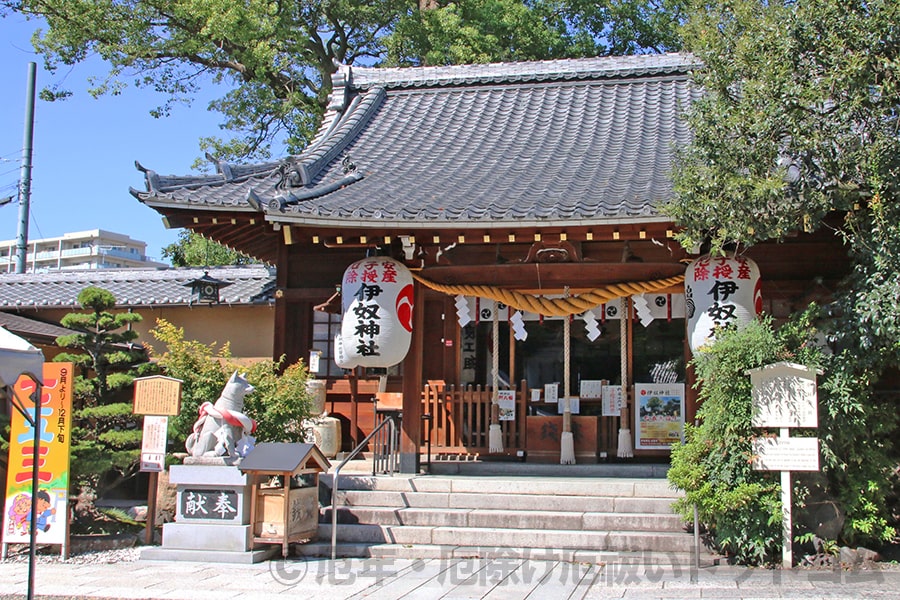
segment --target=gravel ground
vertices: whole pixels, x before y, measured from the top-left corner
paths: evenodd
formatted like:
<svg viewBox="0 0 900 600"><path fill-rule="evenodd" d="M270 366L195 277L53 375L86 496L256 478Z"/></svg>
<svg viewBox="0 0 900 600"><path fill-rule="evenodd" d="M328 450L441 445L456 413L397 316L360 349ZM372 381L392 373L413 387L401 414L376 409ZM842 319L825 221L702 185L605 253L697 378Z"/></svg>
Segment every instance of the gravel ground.
<svg viewBox="0 0 900 600"><path fill-rule="evenodd" d="M64 562L68 564L102 564L134 562L140 558L140 547L133 547L110 550L87 552L71 554L67 560L63 561L60 556L58 547L40 547L36 556L36 563L57 563ZM9 553L6 562L17 562L26 563L29 559L28 547Z"/></svg>

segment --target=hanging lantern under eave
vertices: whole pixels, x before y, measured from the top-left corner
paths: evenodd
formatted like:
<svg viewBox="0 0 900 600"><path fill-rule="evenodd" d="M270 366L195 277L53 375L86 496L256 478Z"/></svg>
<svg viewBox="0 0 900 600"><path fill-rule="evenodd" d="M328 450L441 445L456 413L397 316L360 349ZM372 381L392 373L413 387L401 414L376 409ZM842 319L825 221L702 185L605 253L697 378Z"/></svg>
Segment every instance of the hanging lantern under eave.
<svg viewBox="0 0 900 600"><path fill-rule="evenodd" d="M219 291L223 288L232 284L229 282L212 278L206 270L203 276L184 284L185 287L191 287L192 294L191 299L191 305L195 302L211 304L216 304L220 302Z"/></svg>
<svg viewBox="0 0 900 600"><path fill-rule="evenodd" d="M413 299L413 281L411 273L402 263L388 257L370 257L351 264L345 271L341 286L343 310L341 332L335 340L335 361L341 368L368 367L386 368L397 364L405 358L411 342Z"/></svg>
<svg viewBox="0 0 900 600"><path fill-rule="evenodd" d="M716 329L727 325L738 325L748 323L761 313L762 307L760 272L755 262L748 258L729 255L712 257L707 255L698 258L688 265L685 276L685 298L688 334L691 350L695 353L702 351L703 346L712 341Z"/></svg>

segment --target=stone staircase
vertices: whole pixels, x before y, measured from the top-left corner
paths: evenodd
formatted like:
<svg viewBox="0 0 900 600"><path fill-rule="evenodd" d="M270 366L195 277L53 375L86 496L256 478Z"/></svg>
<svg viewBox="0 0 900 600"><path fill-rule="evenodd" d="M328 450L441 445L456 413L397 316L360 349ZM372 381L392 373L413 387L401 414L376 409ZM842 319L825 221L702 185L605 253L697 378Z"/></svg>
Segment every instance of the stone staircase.
<svg viewBox="0 0 900 600"><path fill-rule="evenodd" d="M415 558L514 557L581 562L626 562L638 564L694 564L694 536L678 515L672 513L671 504L678 496L664 478L632 477L558 477L531 473L527 476L510 474L389 476L341 475L338 496L337 556ZM321 476L323 505L317 540L294 546L294 553L307 556L330 556L332 475ZM702 552L701 561L709 563L712 557Z"/></svg>

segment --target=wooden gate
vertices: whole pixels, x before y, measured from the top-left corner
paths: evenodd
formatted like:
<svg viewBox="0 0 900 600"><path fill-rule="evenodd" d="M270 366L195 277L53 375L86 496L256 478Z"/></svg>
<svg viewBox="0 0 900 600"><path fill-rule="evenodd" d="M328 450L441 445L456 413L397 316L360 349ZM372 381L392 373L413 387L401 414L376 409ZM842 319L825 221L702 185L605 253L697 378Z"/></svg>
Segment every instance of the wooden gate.
<svg viewBox="0 0 900 600"><path fill-rule="evenodd" d="M423 435L423 443L430 438L432 454L488 454L489 445L488 438L493 390L490 386L467 386L459 388L447 386L440 382L429 382L423 390L423 414L431 415L430 436L427 423ZM514 454L526 448L527 385L523 379L516 393L516 404L515 421L500 421L503 442L504 454Z"/></svg>

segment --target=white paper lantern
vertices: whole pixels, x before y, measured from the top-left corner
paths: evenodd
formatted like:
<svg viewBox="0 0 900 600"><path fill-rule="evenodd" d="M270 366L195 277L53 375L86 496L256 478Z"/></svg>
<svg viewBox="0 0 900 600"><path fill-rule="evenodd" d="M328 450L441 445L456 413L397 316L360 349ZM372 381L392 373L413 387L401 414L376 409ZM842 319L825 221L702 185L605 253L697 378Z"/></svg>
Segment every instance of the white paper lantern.
<svg viewBox="0 0 900 600"><path fill-rule="evenodd" d="M402 263L387 257L371 257L353 263L345 271L342 283L342 294L343 314L340 338L335 340L335 361L341 368L366 367L389 367L397 364L405 358L410 346L412 326L413 294L413 281L411 273Z"/></svg>
<svg viewBox="0 0 900 600"><path fill-rule="evenodd" d="M692 352L702 351L702 347L713 340L715 328L731 324L744 324L755 318L762 311L761 285L759 269L755 262L748 258L730 255L713 257L706 255L695 260L688 265L685 276L685 299L689 341Z"/></svg>

